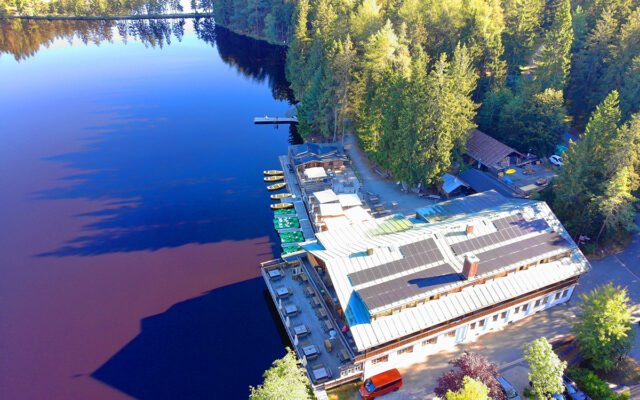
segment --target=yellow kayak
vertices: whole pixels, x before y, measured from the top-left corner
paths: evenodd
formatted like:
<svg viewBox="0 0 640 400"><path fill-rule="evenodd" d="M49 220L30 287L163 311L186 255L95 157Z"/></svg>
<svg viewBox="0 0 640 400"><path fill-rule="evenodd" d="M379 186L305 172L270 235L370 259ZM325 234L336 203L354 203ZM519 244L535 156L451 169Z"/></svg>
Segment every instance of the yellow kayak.
<svg viewBox="0 0 640 400"><path fill-rule="evenodd" d="M292 203L275 203L277 204L272 204L270 205L271 209L277 210L280 209L286 209L294 207Z"/></svg>
<svg viewBox="0 0 640 400"><path fill-rule="evenodd" d="M270 176L264 177L264 181L267 182L275 182L284 180L284 176L280 175L276 175L278 176Z"/></svg>
<svg viewBox="0 0 640 400"><path fill-rule="evenodd" d="M267 189L270 191L278 190L284 188L286 185L286 183L282 182L281 183L277 183L272 185L267 186Z"/></svg>
<svg viewBox="0 0 640 400"><path fill-rule="evenodd" d="M284 198L292 197L293 196L289 193L277 193L279 194L274 194L270 195L270 197L272 200L276 200Z"/></svg>
<svg viewBox="0 0 640 400"><path fill-rule="evenodd" d="M283 171L279 170L267 170L263 171L264 175L268 176L279 175L283 175Z"/></svg>

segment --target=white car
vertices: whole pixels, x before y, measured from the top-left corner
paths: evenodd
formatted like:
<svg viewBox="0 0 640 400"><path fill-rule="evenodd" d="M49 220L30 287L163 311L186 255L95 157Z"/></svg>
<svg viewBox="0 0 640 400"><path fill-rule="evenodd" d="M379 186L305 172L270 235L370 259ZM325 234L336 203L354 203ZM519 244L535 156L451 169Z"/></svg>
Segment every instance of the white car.
<svg viewBox="0 0 640 400"><path fill-rule="evenodd" d="M553 164L557 166L562 166L563 164L561 156L557 155L553 155L549 157L549 161Z"/></svg>

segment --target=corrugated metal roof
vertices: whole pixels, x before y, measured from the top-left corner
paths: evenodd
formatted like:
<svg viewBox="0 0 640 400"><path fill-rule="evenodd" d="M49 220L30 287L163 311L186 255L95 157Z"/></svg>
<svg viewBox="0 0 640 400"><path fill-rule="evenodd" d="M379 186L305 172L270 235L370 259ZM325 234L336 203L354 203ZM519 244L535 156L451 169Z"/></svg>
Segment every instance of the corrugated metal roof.
<svg viewBox="0 0 640 400"><path fill-rule="evenodd" d="M385 232L398 221L393 218L379 219L332 231L318 233L319 244L303 246L311 253L324 260L340 304L344 310L356 290L360 292L372 315L417 300L426 298L435 293L443 293L469 281L439 282L433 289L402 293L379 304L372 300L376 290L386 286L392 280L404 277L405 281L420 272L424 273L437 264L429 260L407 269L397 268L379 276L374 274L364 282L351 282L349 275L368 270L373 271L395 261L405 262L407 256L399 249L409 244L432 239L453 273L462 273L463 255L454 253L451 246L469 239L491 234L499 230L494 221L504 229L523 218L527 221L544 220L545 224L535 224L536 229L528 230L527 225L522 234L497 243L483 242L479 252L500 255L501 249L514 249L504 253L517 254L524 247L526 252L495 265L491 271L480 271L474 279L478 280L529 262L528 257L533 261L562 253L570 249L572 255L551 263L543 264L477 285L427 302L420 306L404 309L397 313L351 327L358 349L364 350L472 311L494 304L586 271L589 265L545 202L510 200L496 207L493 201L488 202L495 207L483 208L475 213L460 216L441 222L416 224L400 232L373 235L372 233ZM467 236L465 229L471 223L474 227L473 233ZM373 255L365 253L368 248L373 248ZM527 247L520 245L531 242Z"/></svg>
<svg viewBox="0 0 640 400"><path fill-rule="evenodd" d="M497 140L477 129L473 129L466 143L467 154L471 157L487 166L496 167L499 162L512 154L515 154L524 157L521 153Z"/></svg>

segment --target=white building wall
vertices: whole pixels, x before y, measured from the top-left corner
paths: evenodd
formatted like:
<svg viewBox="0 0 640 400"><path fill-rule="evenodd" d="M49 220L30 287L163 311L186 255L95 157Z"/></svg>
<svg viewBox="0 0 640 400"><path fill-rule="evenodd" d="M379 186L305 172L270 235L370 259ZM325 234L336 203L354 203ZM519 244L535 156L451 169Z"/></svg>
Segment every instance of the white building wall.
<svg viewBox="0 0 640 400"><path fill-rule="evenodd" d="M468 322L451 330L442 332L436 335L415 341L402 347L392 350L385 354L377 356L364 362L364 379L393 368L404 368L413 364L426 362L429 355L445 350L453 350L457 344L475 341L477 337L489 332L501 330L510 322L515 322L543 310L568 301L571 296L575 285L555 292L516 304L510 308L501 310L495 313ZM374 362L383 357L387 357L386 361Z"/></svg>

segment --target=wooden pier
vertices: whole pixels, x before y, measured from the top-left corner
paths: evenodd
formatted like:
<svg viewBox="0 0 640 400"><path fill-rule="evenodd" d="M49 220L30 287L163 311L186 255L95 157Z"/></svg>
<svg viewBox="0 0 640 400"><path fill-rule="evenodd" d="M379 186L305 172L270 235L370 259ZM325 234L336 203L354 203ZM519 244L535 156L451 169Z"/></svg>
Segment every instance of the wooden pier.
<svg viewBox="0 0 640 400"><path fill-rule="evenodd" d="M295 117L290 118L284 117L277 117L279 116L272 117L266 116L264 117L255 117L254 120L254 124L297 124L298 122L297 118Z"/></svg>

